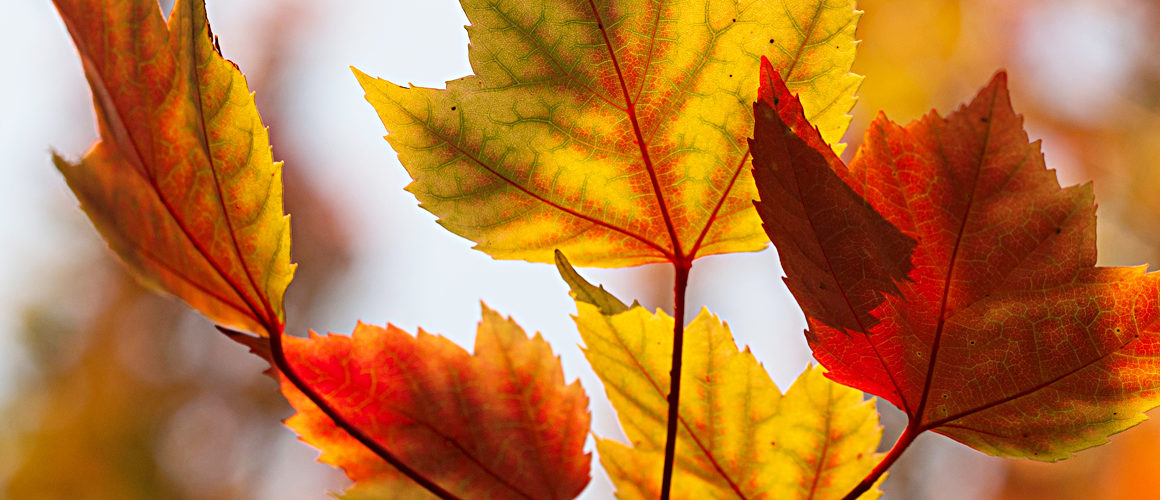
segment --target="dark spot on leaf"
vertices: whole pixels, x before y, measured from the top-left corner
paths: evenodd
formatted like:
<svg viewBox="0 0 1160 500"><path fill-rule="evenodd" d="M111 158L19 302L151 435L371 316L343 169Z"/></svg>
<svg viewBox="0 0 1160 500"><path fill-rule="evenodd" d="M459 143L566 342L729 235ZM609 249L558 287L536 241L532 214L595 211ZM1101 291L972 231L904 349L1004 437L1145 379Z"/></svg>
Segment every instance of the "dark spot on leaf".
<svg viewBox="0 0 1160 500"><path fill-rule="evenodd" d="M1055 233L1056 234L1060 234L1061 232L1061 228L1056 228Z"/></svg>
<svg viewBox="0 0 1160 500"><path fill-rule="evenodd" d="M820 285L819 283L819 289L823 290L827 289L826 288L824 284L825 283L821 283Z"/></svg>
<svg viewBox="0 0 1160 500"><path fill-rule="evenodd" d="M981 122L985 123L989 123L989 117L981 117L980 120Z"/></svg>
<svg viewBox="0 0 1160 500"><path fill-rule="evenodd" d="M774 102L775 106L780 104L780 99L775 97L774 100Z"/></svg>
<svg viewBox="0 0 1160 500"><path fill-rule="evenodd" d="M737 21L735 17L734 19L733 17L732 22L736 22Z"/></svg>
<svg viewBox="0 0 1160 500"><path fill-rule="evenodd" d="M775 40L771 38L769 41L770 44L771 42L771 44L775 42Z"/></svg>
<svg viewBox="0 0 1160 500"><path fill-rule="evenodd" d="M969 345L975 345L976 342L973 340L972 339L969 343L971 344Z"/></svg>
<svg viewBox="0 0 1160 500"><path fill-rule="evenodd" d="M734 75L730 74L728 76L729 78L733 78L731 77Z"/></svg>
<svg viewBox="0 0 1160 500"><path fill-rule="evenodd" d="M597 26L599 27L597 28L603 30L604 28L602 22L598 22Z"/></svg>
<svg viewBox="0 0 1160 500"><path fill-rule="evenodd" d="M947 399L949 398L948 394L943 394L942 397L943 399Z"/></svg>
<svg viewBox="0 0 1160 500"><path fill-rule="evenodd" d="M453 111L454 111L458 108L456 106L452 106L451 109Z"/></svg>

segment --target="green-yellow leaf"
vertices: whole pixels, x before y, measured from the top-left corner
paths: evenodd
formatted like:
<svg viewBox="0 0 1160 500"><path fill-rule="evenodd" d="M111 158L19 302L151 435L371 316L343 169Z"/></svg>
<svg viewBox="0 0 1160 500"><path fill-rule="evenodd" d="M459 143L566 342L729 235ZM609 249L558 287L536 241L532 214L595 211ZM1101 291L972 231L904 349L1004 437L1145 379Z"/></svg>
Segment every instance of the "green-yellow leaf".
<svg viewBox="0 0 1160 500"><path fill-rule="evenodd" d="M281 164L273 162L267 134L243 75L234 64L222 57L210 33L203 0L177 0L167 24L156 0L55 0L56 7L75 41L92 91L101 137L76 165L54 155L55 163L104 239L142 281L179 297L219 324L264 335L282 330L284 292L293 277L294 265L290 263L289 223L282 211Z"/></svg>
<svg viewBox="0 0 1160 500"><path fill-rule="evenodd" d="M575 300L596 306L602 314L612 315L627 311L629 307L613 295L605 290L602 285L598 286L592 285L577 273L561 250L555 250L556 265L561 276L570 287L571 293Z"/></svg>
<svg viewBox="0 0 1160 500"><path fill-rule="evenodd" d="M827 380L820 367L808 368L784 396L748 350L739 351L727 326L704 309L685 329L685 352L673 491L674 498L818 499L841 498L871 470L880 458L875 452L881 436L873 401L864 401L862 393ZM602 381L631 444L626 445L607 439L597 439L598 452L622 499L655 499L659 493L665 438L673 319L661 311L652 314L639 305L619 314L605 314L595 305L577 299L577 322L588 360ZM879 493L875 488L862 498L876 498Z"/></svg>
<svg viewBox="0 0 1160 500"><path fill-rule="evenodd" d="M746 138L751 132L760 56L767 56L802 98L810 117L831 143L838 143L846 128L860 77L849 72L855 49L854 31L859 14L851 0L796 0L565 1L461 0L471 24L469 56L476 75L448 82L446 89L406 88L354 71L389 133L386 137L415 181L407 188L451 231L478 243L477 248L496 258L551 262L553 248L565 251L578 265L611 267L691 259L709 254L759 250L768 243L750 202L754 197Z"/></svg>

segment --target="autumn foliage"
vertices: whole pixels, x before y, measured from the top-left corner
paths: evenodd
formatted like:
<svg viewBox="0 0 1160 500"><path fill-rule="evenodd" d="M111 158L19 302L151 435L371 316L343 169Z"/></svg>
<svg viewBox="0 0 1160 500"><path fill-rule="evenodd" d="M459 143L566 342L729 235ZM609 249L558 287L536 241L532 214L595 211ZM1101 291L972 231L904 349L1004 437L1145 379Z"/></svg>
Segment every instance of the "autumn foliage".
<svg viewBox="0 0 1160 500"><path fill-rule="evenodd" d="M845 130L860 77L848 72L853 60L856 13L850 0L781 5L769 2L708 2L696 0L670 3L630 2L631 7L602 3L462 2L471 24L469 55L476 75L448 82L446 89L406 88L354 71L387 129L388 140L415 181L407 189L451 231L479 243L476 248L496 258L551 262L556 248L582 266L619 267L655 262L687 262L704 255L762 249L768 241L749 202L754 198L746 139L752 132L751 104L756 95L759 56L769 56L808 100L829 140L838 142Z"/></svg>
<svg viewBox="0 0 1160 500"><path fill-rule="evenodd" d="M179 2L167 24L154 1L110 2L87 0L65 0L55 3L78 47L92 91L101 137L76 165L54 155L54 160L91 220L111 247L143 282L179 297L217 323L263 335L279 332L284 316L282 297L293 276L288 220L282 211L281 165L273 161L267 135L244 77L235 65L222 58L210 33L203 2Z"/></svg>
<svg viewBox="0 0 1160 500"><path fill-rule="evenodd" d="M484 307L473 356L448 340L419 330L417 338L393 326L382 328L361 323L349 337L334 335L286 341L292 364L311 367L305 381L345 410L343 415L419 470L462 497L501 498L573 498L587 485L590 455L582 451L589 427L588 399L578 382L565 384L560 364L542 337L530 338L514 321ZM340 429L302 393L284 379L281 390L299 413L287 420L286 425L300 433L304 441L324 451L321 460L343 468L357 484L348 494L369 497L393 497L418 488Z"/></svg>
<svg viewBox="0 0 1160 500"><path fill-rule="evenodd" d="M494 258L555 263L576 302L575 323L589 363L604 385L629 443L595 436L595 451L622 498L877 498L886 470L920 433L934 430L988 454L1049 460L1066 458L1140 422L1160 401L1159 278L1142 267L1096 267L1095 207L1090 185L1061 188L1011 106L1002 71L972 101L944 119L936 112L903 127L880 115L848 165L839 156L860 76L851 73L859 13L850 0L619 2L463 2L475 74L438 88L404 87L353 70L413 182L408 188L439 223ZM286 336L282 298L294 274L280 172L245 78L216 45L201 0L179 0L166 21L154 0L53 0L78 48L92 94L101 137L78 162L53 158L97 230L137 279L186 302L269 363L295 413L285 424L354 482L347 498L574 498L590 481L588 397L577 381L569 382L545 339L484 306L472 354L441 336L360 323L350 335ZM685 325L688 273L698 256L763 249L769 240L777 247L788 286L808 319L807 340L818 362L782 392L747 348L739 349L728 326L705 308ZM673 316L626 303L583 278L568 260L581 266L620 267L663 261L675 268ZM878 415L865 391L903 409L910 422L890 453L880 454Z"/></svg>

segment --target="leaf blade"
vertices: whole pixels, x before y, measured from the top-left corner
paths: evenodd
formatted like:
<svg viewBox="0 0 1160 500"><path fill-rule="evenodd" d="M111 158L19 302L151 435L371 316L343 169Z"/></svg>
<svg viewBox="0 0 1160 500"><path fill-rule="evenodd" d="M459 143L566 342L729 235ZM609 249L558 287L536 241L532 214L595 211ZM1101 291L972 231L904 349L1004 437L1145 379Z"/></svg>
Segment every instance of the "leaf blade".
<svg viewBox="0 0 1160 500"><path fill-rule="evenodd" d="M827 138L840 139L860 76L849 74L854 48L853 30L859 13L845 0L768 4L763 2L691 1L657 3L633 1L528 3L463 1L472 41L469 54L477 75L449 82L446 89L404 88L354 71L388 131L387 139L414 180L408 188L445 228L477 243L477 248L496 258L551 262L550 249L561 249L582 266L614 267L694 258L700 255L761 249L765 242L747 202L753 195L747 179L745 138L752 117L744 110L753 91L757 58L764 53L796 74L795 87L811 94L819 121L826 122ZM810 30L802 33L796 22L805 22Z"/></svg>
<svg viewBox="0 0 1160 500"><path fill-rule="evenodd" d="M590 456L582 451L589 423L587 398L577 381L565 386L559 360L538 334L530 339L517 324L484 307L473 356L446 339L421 332L414 337L392 326L382 328L360 324L351 337L333 335L299 339L286 338L287 355L310 385L316 389L353 424L384 445L415 470L463 498L573 498L587 485ZM356 498L400 484L398 472L342 431L285 379L281 390L298 412L285 422L306 442L324 451L320 460L342 468L357 485L346 493Z"/></svg>
<svg viewBox="0 0 1160 500"><path fill-rule="evenodd" d="M101 138L76 165L54 154L54 161L101 235L141 281L179 297L219 324L267 335L270 329L280 330L284 316L282 298L295 270L289 259L289 220L282 214L281 165L272 160L268 138L242 73L216 50L205 15L203 1L179 0L167 25L155 3L144 1L57 0L55 4L78 47L93 94Z"/></svg>
<svg viewBox="0 0 1160 500"><path fill-rule="evenodd" d="M874 466L877 458L875 451L881 434L872 402L863 401L861 393L826 380L820 368L809 368L784 396L748 350L739 351L727 326L704 309L685 329L687 350L681 384L689 389L682 395L675 462L673 495L680 498L839 498ZM650 313L639 305L612 315L578 297L576 322L585 343L584 353L603 383L631 445L598 438L597 448L621 498L655 498L659 493L666 432L668 374L673 320L662 312ZM876 498L880 493L875 489L864 498Z"/></svg>
<svg viewBox="0 0 1160 500"><path fill-rule="evenodd" d="M809 343L832 379L883 396L906 411L915 430L940 432L986 453L1049 460L1063 459L1143 420L1142 412L1160 404L1160 381L1148 374L1157 364L1156 340L1160 278L1141 269L1096 267L1094 207L1090 186L1061 188L1052 171L1046 169L1038 143L1030 143L1006 91L1006 76L1000 72L974 100L945 119L934 113L902 128L880 116L869 129L863 146L847 170L839 163L828 167L890 223L917 244L910 255L903 254L912 264L904 280L892 275L892 286L870 287L882 298L860 312L876 319L860 331L841 330L820 306L799 298L810 325ZM841 235L842 241L868 237L866 227L838 221L818 230ZM794 134L766 135L765 140L804 144L813 140L797 129ZM763 156L754 166L775 177L777 158ZM765 228L791 246L794 238L775 223ZM763 198L780 196L775 190L759 187ZM783 87L768 95L793 99ZM780 117L798 121L801 114L783 113ZM771 119L771 113L758 113L758 120Z"/></svg>

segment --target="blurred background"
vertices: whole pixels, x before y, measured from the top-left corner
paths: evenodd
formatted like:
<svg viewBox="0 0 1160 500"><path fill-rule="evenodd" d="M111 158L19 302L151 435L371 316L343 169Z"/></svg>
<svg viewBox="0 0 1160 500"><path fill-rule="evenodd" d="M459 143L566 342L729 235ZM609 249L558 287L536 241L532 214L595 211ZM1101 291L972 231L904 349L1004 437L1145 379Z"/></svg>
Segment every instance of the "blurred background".
<svg viewBox="0 0 1160 500"><path fill-rule="evenodd" d="M49 161L50 149L77 158L96 136L89 92L71 41L49 2L7 2L0 23L0 130L0 422L0 498L313 499L346 485L342 473L314 461L318 454L277 423L291 413L272 381L259 374L266 366L174 300L151 295L133 282L108 252ZM288 331L350 331L357 320L441 333L471 349L481 300L531 330L541 331L562 357L567 379L580 378L591 397L596 434L620 436L614 414L580 352L567 290L551 266L491 260L437 225L402 188L409 180L384 140L382 127L347 66L396 82L432 86L468 74L466 19L454 0L240 1L209 0L209 16L224 53L245 71L271 135L276 159L285 160L286 207L291 217L298 276L288 293ZM935 108L946 114L971 97L1000 68L1009 69L1014 105L1064 185L1094 181L1098 201L1100 260L1106 266L1160 261L1160 108L1160 6L1145 0L863 0L856 71L866 76L847 140L853 153L869 120L881 109L894 121L908 122ZM886 488L889 499L1131 499L1160 497L1160 424L1146 423L1066 462L1050 464L988 458L938 435L923 436L892 470ZM811 359L801 333L805 322L783 284L775 252L706 257L694 267L689 303L710 308L730 323L739 344L748 344L779 386L785 389ZM662 265L628 269L581 271L621 297L670 310L671 271ZM882 406L886 449L904 425L900 412ZM611 486L597 466L585 498L610 498Z"/></svg>

